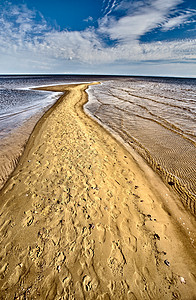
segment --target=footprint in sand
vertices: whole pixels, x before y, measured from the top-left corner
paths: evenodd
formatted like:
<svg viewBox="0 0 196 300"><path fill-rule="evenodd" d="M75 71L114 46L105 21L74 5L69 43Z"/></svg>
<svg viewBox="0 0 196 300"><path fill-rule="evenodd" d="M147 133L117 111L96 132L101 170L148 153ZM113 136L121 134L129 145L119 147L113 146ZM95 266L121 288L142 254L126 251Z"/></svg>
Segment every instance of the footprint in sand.
<svg viewBox="0 0 196 300"><path fill-rule="evenodd" d="M87 266L90 266L92 264L92 260L94 256L94 249L95 245L93 244L95 244L94 240L90 240L86 237L85 239L84 237L83 244L83 255L85 258L85 259Z"/></svg>
<svg viewBox="0 0 196 300"><path fill-rule="evenodd" d="M62 265L59 275L59 278L62 285L65 291L66 290L69 288L69 287L72 281L72 276L68 268L64 265Z"/></svg>
<svg viewBox="0 0 196 300"><path fill-rule="evenodd" d="M142 270L142 274L143 274L142 278L145 279L143 278L148 278L147 282L145 284L145 290L146 290L148 295L151 299L155 299L157 294L158 294L157 291L157 287L153 279L154 279L152 275L151 276L152 272L153 271L149 272L151 271L146 267L143 267Z"/></svg>
<svg viewBox="0 0 196 300"><path fill-rule="evenodd" d="M115 219L117 219L121 213L117 208L116 205L114 205L111 211L111 216Z"/></svg>
<svg viewBox="0 0 196 300"><path fill-rule="evenodd" d="M27 261L23 260L25 261L21 263L16 266L13 273L12 274L9 278L8 281L6 281L2 287L2 290L5 290L15 285L26 275L29 270L29 267Z"/></svg>
<svg viewBox="0 0 196 300"><path fill-rule="evenodd" d="M6 262L7 263L0 264L0 278L3 279L5 275L6 271L8 268L8 263Z"/></svg>
<svg viewBox="0 0 196 300"><path fill-rule="evenodd" d="M133 300L137 300L136 296L134 294L130 289L129 285L127 284L126 280L116 281L113 280L109 282L108 288L112 296L111 300L112 299L124 299Z"/></svg>
<svg viewBox="0 0 196 300"><path fill-rule="evenodd" d="M75 285L75 291L76 299L80 299L83 300L85 299L83 290L83 286L81 282L79 281L77 281Z"/></svg>
<svg viewBox="0 0 196 300"><path fill-rule="evenodd" d="M128 291L127 299L130 300L137 300L137 299L134 293L130 291Z"/></svg>
<svg viewBox="0 0 196 300"><path fill-rule="evenodd" d="M99 231L98 238L100 243L105 243L106 239L106 230L104 226L100 223L101 224L96 225L96 227Z"/></svg>
<svg viewBox="0 0 196 300"><path fill-rule="evenodd" d="M45 279L41 287L40 288L40 292L41 298L39 299L46 299L51 300L56 299L57 294L59 297L63 295L64 299L68 299L70 294L71 294L72 282L72 278L71 274L64 264L60 270L53 270ZM57 298L60 299L62 298Z"/></svg>
<svg viewBox="0 0 196 300"><path fill-rule="evenodd" d="M94 292L95 291L96 291L98 287L98 280L97 282L96 278L90 279L92 278L88 275L85 275L83 278L83 286L84 292L89 293L90 291L91 296ZM91 299L95 299L92 297L91 298L89 294L89 298Z"/></svg>
<svg viewBox="0 0 196 300"><path fill-rule="evenodd" d="M89 292L92 288L92 284L91 279L87 274L85 277L84 275L83 282L83 287L85 292Z"/></svg>
<svg viewBox="0 0 196 300"><path fill-rule="evenodd" d="M1 239L5 238L6 234L7 235L9 228L11 224L11 220L7 220L3 222L0 228L0 242L1 240Z"/></svg>
<svg viewBox="0 0 196 300"><path fill-rule="evenodd" d="M142 275L140 275L138 271L135 271L133 277L133 282L134 280L136 287L137 285L139 292L140 290L141 297L143 297L143 293L145 289L146 278Z"/></svg>
<svg viewBox="0 0 196 300"><path fill-rule="evenodd" d="M39 259L43 253L44 249L40 243L40 245L36 244L36 246L32 248L30 246L29 249L29 255L32 261L34 261L36 265L39 265Z"/></svg>
<svg viewBox="0 0 196 300"><path fill-rule="evenodd" d="M137 239L135 235L133 235L133 231L135 230L135 223L133 224L131 224L131 221L127 219L121 223L120 229L123 233L122 232L123 241L127 247L128 246L133 252L137 252Z"/></svg>
<svg viewBox="0 0 196 300"><path fill-rule="evenodd" d="M47 299L50 300L55 299L55 298L57 294L57 285L55 275L52 271L52 274L48 275L44 281L44 283L41 287L41 297L43 297L43 299Z"/></svg>
<svg viewBox="0 0 196 300"><path fill-rule="evenodd" d="M58 272L61 272L62 266L66 258L63 252L60 252L57 257L55 264L56 268Z"/></svg>
<svg viewBox="0 0 196 300"><path fill-rule="evenodd" d="M123 273L123 268L126 262L126 260L121 248L119 244L119 242L113 241L112 244L112 249L110 255L110 257L108 259L108 264L111 269L113 274L116 275L122 275Z"/></svg>
<svg viewBox="0 0 196 300"><path fill-rule="evenodd" d="M105 294L99 295L98 296L96 299L97 300L110 300L111 299L108 293L103 293Z"/></svg>
<svg viewBox="0 0 196 300"><path fill-rule="evenodd" d="M28 226L29 226L33 223L34 219L34 218L33 214L31 210L29 210L25 212L24 211L25 217L23 220L23 227Z"/></svg>

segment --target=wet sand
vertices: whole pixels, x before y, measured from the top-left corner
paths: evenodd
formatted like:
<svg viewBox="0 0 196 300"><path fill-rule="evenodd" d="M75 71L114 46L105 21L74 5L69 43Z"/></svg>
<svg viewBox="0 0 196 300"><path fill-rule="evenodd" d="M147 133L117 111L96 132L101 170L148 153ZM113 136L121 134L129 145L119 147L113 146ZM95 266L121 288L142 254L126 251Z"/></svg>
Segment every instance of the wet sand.
<svg viewBox="0 0 196 300"><path fill-rule="evenodd" d="M48 90L66 92L49 111L40 119L31 135L24 152L16 169L0 193L0 299L196 299L196 246L195 217L187 212L177 197L145 163L141 158L129 152L98 124L83 112L83 105L87 102L86 84L78 85L49 87Z"/></svg>
<svg viewBox="0 0 196 300"><path fill-rule="evenodd" d="M16 167L18 163L19 159L23 152L28 139L35 125L39 119L42 115L42 113L31 118L27 121L21 126L12 131L12 133L8 136L1 139L0 140L0 189L3 189L2 188L12 172L13 172Z"/></svg>

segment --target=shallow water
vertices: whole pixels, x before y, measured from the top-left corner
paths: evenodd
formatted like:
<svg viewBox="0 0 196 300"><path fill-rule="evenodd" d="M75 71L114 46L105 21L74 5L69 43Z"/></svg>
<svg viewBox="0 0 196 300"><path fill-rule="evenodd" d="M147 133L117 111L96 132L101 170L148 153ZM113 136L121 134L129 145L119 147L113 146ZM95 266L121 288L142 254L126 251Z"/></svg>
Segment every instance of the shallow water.
<svg viewBox="0 0 196 300"><path fill-rule="evenodd" d="M98 86L91 86L88 91L90 101L85 105L85 110L110 130L114 132L129 145L133 148L160 174L162 178L180 194L184 203L195 213L196 189L196 106L196 79L142 78L125 78L121 80L110 80Z"/></svg>

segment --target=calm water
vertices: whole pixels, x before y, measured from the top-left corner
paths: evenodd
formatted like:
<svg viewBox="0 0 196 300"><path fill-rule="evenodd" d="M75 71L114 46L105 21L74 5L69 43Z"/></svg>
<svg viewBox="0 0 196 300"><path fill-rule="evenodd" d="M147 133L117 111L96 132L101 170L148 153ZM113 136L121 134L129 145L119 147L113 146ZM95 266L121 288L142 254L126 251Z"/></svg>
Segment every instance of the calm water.
<svg viewBox="0 0 196 300"><path fill-rule="evenodd" d="M50 75L48 76L0 76L0 172L7 173L6 178L0 179L0 185L4 183L11 169L6 166L18 156L35 124L45 110L55 102L59 95L48 92L30 90L29 87L82 82L102 81L101 85L91 86L88 91L89 101L85 106L85 111L111 131L118 135L124 142L136 150L169 185L179 193L184 203L195 213L196 187L196 79L153 78L141 77L77 76ZM1 168L2 157L5 165ZM12 150L13 142L16 147Z"/></svg>
<svg viewBox="0 0 196 300"><path fill-rule="evenodd" d="M92 86L89 90L89 96L90 100L85 107L86 111L109 129L118 134L124 141L138 152L162 177L162 178L180 194L183 201L195 214L196 188L196 79L138 78L127 78L127 79L107 81L98 86Z"/></svg>

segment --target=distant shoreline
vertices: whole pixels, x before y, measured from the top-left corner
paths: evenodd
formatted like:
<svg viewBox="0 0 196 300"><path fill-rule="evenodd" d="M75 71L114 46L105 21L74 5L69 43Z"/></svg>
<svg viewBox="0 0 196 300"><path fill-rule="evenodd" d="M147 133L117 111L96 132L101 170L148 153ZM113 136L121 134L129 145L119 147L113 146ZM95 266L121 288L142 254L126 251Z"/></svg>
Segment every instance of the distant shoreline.
<svg viewBox="0 0 196 300"><path fill-rule="evenodd" d="M196 80L196 76L194 77L173 76L165 75L167 76L146 75L133 75L119 74L113 75L115 74L76 74L78 73L72 74L51 74L53 73L45 74L35 74L31 73L33 74L0 74L1 77L5 76L21 77L25 76L30 77L34 76L37 77L54 76L58 77L67 76L73 76L90 77L98 79L100 79L104 77L113 78L136 78L143 79L141 78L148 79L183 79L181 80L185 79Z"/></svg>

